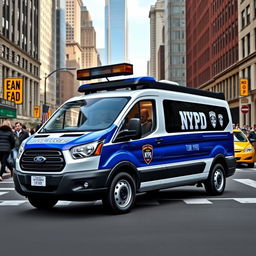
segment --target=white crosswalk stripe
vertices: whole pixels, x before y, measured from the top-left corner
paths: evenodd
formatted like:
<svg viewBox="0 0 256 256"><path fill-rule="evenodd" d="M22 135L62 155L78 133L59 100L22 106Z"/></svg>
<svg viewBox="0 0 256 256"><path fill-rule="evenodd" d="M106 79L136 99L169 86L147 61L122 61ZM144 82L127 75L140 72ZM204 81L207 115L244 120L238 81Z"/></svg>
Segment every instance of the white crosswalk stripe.
<svg viewBox="0 0 256 256"><path fill-rule="evenodd" d="M183 201L187 204L212 204L212 202L207 199L200 198L196 199L198 198L195 198L191 199L184 199Z"/></svg>
<svg viewBox="0 0 256 256"><path fill-rule="evenodd" d="M147 204L144 203L146 202L139 202L135 205L143 205L141 206L150 205L154 206L162 204L161 203L161 201L170 201L183 202L188 205L213 205L217 201L226 201L235 202L243 204L256 204L256 198L193 198L189 199L170 199L160 200L160 202L157 200L152 200L152 204L151 205L149 200ZM26 200L0 200L0 207L7 206L20 206L25 204L30 205L28 201ZM71 205L76 205L80 203L78 202L66 201L59 201L56 206L57 207L67 207ZM102 204L101 200L98 200L94 202L91 202L91 205L100 205ZM81 204L85 204L82 201Z"/></svg>
<svg viewBox="0 0 256 256"><path fill-rule="evenodd" d="M255 204L256 202L256 198L234 198L234 200L240 203L245 204L251 204L249 203Z"/></svg>
<svg viewBox="0 0 256 256"><path fill-rule="evenodd" d="M232 179L234 180L241 183L251 187L256 188L256 181L255 181L251 179Z"/></svg>
<svg viewBox="0 0 256 256"><path fill-rule="evenodd" d="M18 206L28 201L24 200L6 200L4 201L0 201L0 206Z"/></svg>
<svg viewBox="0 0 256 256"><path fill-rule="evenodd" d="M1 196L8 193L9 192L0 192L0 196Z"/></svg>
<svg viewBox="0 0 256 256"><path fill-rule="evenodd" d="M12 188L0 188L0 191L14 191L16 189Z"/></svg>

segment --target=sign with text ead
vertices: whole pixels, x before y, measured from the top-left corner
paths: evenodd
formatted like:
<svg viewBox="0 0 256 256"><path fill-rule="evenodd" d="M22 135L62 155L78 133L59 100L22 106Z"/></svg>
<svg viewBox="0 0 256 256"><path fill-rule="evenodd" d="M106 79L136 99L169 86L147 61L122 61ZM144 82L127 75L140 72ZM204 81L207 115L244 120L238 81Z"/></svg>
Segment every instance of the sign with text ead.
<svg viewBox="0 0 256 256"><path fill-rule="evenodd" d="M240 79L240 96L248 96L249 92L248 79Z"/></svg>
<svg viewBox="0 0 256 256"><path fill-rule="evenodd" d="M8 78L4 79L4 99L10 101L14 102L17 104L22 104L23 102L23 79L21 78Z"/></svg>

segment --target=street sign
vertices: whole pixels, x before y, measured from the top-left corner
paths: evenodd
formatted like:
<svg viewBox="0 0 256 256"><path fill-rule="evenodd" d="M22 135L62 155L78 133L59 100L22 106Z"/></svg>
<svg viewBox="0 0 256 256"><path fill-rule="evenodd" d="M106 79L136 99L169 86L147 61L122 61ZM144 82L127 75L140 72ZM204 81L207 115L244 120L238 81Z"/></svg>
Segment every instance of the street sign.
<svg viewBox="0 0 256 256"><path fill-rule="evenodd" d="M4 99L10 101L14 102L17 104L22 104L23 102L23 79L21 78L8 78L4 79Z"/></svg>
<svg viewBox="0 0 256 256"><path fill-rule="evenodd" d="M240 96L248 96L249 92L248 79L240 79Z"/></svg>
<svg viewBox="0 0 256 256"><path fill-rule="evenodd" d="M242 105L241 107L241 111L243 114L247 114L249 111L249 106L247 105Z"/></svg>
<svg viewBox="0 0 256 256"><path fill-rule="evenodd" d="M243 98L241 98L241 103L249 103L249 100L245 97Z"/></svg>
<svg viewBox="0 0 256 256"><path fill-rule="evenodd" d="M34 106L34 118L39 118L40 116L40 106Z"/></svg>

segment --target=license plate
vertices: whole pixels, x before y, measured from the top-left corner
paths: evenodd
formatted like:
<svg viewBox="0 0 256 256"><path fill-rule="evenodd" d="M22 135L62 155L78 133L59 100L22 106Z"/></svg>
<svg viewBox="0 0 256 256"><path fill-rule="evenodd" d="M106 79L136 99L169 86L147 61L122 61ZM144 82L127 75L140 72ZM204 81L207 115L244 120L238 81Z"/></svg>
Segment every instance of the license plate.
<svg viewBox="0 0 256 256"><path fill-rule="evenodd" d="M44 176L31 176L31 186L35 186L44 187L46 186L46 177Z"/></svg>

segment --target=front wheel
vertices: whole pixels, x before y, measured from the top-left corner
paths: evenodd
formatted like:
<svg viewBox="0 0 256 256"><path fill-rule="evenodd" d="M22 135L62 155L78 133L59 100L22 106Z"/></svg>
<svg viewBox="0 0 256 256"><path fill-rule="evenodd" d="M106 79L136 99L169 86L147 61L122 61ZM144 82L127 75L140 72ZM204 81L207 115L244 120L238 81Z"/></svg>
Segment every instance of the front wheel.
<svg viewBox="0 0 256 256"><path fill-rule="evenodd" d="M206 182L204 183L205 187L206 190L209 195L220 195L224 192L226 183L225 171L222 165L218 163L219 164L215 164L212 169Z"/></svg>
<svg viewBox="0 0 256 256"><path fill-rule="evenodd" d="M113 179L111 183L108 191L106 196L103 200L103 204L113 212L116 213L125 213L129 212L132 207L133 207L136 195L136 188L134 179L127 173L123 172L122 173L118 173Z"/></svg>
<svg viewBox="0 0 256 256"><path fill-rule="evenodd" d="M57 204L58 200L56 199L50 199L46 198L36 197L29 196L28 199L31 205L35 207L35 208L42 209L50 209L52 208Z"/></svg>

